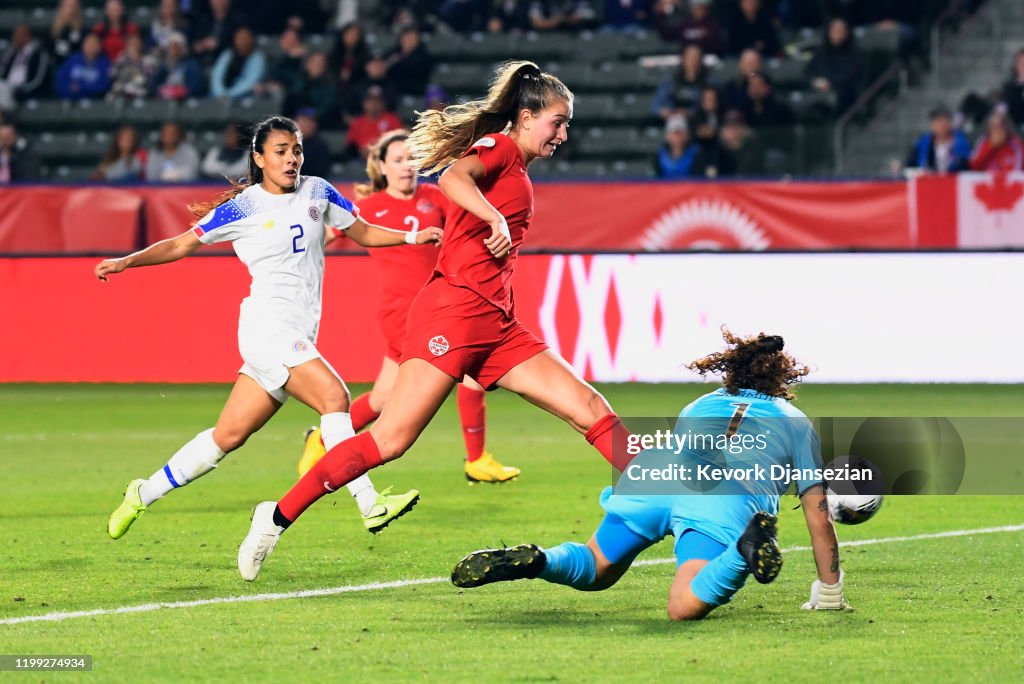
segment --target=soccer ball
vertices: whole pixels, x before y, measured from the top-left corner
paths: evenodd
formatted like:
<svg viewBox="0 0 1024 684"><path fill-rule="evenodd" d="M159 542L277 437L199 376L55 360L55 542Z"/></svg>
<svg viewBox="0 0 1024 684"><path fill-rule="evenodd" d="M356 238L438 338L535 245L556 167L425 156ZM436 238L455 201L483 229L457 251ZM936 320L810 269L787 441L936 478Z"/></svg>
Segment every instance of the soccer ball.
<svg viewBox="0 0 1024 684"><path fill-rule="evenodd" d="M827 498L830 515L835 522L848 525L855 525L863 523L872 518L881 507L884 497L880 494L838 494L831 489L827 489Z"/></svg>

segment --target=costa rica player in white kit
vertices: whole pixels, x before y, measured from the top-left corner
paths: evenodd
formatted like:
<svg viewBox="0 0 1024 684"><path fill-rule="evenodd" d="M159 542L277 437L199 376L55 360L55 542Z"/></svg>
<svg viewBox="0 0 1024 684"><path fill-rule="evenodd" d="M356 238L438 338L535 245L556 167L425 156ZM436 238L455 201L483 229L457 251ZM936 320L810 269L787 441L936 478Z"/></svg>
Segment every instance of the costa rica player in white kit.
<svg viewBox="0 0 1024 684"><path fill-rule="evenodd" d="M201 218L190 230L123 258L103 260L94 270L100 280L129 268L170 263L191 254L202 245L230 241L252 277L250 294L241 304L237 342L244 364L215 426L199 433L148 479L135 479L128 486L122 503L109 518L108 534L119 539L153 502L209 472L228 454L241 446L273 416L290 394L320 413L322 434L331 447L352 436L347 387L315 347L321 312L325 224L344 230L357 243L370 248L441 241L441 228L427 227L417 232L398 232L364 222L355 207L324 179L299 175L303 158L301 135L294 120L275 116L256 124L249 157L248 183L236 186L217 202L191 208ZM393 497L375 492L368 479L349 487L365 518L377 518L383 527L415 502L415 496Z"/></svg>

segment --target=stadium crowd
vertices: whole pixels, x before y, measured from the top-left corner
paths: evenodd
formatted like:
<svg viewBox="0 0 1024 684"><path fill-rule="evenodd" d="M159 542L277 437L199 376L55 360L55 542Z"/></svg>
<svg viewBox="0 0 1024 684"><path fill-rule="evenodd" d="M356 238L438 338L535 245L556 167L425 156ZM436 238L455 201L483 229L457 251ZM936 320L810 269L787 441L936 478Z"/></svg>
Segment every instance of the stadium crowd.
<svg viewBox="0 0 1024 684"><path fill-rule="evenodd" d="M870 77L854 33L866 26L898 35L901 56L920 51L922 17L934 16L939 0L381 0L373 4L346 0L155 0L149 25L136 24L123 0L105 0L99 22L87 26L81 0L58 0L49 30L35 32L27 23L15 26L0 54L0 115L30 100L104 100L112 102L272 99L280 113L297 118L306 136L308 173L329 175L332 159L319 131L346 132L343 158L359 159L380 134L408 123L399 114L399 100L416 102L416 109L441 107L453 96L433 81L436 64L428 45L454 34L494 35L560 32L570 36L584 31L598 34L652 32L678 49L678 67L655 91L646 123L664 125L664 142L654 155L652 174L665 178L759 175L779 166L769 160L795 118L791 107L778 91L765 63L800 51L807 91L828 95L827 119L847 110ZM228 125L220 145L198 145L179 124L169 120L150 138L130 124L120 126L92 176L105 181L183 182L234 174L244 166L246 132ZM1021 55L994 114L980 143L995 148L973 155L1005 169L1015 161L998 150L1021 146L1015 129L1024 119L1024 59ZM39 179L41 164L28 136L20 136L9 119L0 131L0 183ZM963 142L950 154L943 116L934 116L931 136L916 146L907 165L959 170ZM708 65L736 62L735 74L724 80L709 76ZM800 31L822 34L801 48L785 42ZM384 39L368 41L368 27ZM310 40L328 34L328 43Z"/></svg>

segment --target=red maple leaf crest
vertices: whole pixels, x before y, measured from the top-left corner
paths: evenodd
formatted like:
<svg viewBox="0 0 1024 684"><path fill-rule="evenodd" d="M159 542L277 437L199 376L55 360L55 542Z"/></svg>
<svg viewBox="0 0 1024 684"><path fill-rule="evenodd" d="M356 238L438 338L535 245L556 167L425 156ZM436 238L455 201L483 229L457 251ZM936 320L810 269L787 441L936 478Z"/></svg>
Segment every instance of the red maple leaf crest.
<svg viewBox="0 0 1024 684"><path fill-rule="evenodd" d="M1007 183L1007 173L995 173L991 183L980 183L975 186L974 193L978 200L984 204L989 212L1002 211L1011 212L1024 195L1024 182L1017 181L1012 183Z"/></svg>

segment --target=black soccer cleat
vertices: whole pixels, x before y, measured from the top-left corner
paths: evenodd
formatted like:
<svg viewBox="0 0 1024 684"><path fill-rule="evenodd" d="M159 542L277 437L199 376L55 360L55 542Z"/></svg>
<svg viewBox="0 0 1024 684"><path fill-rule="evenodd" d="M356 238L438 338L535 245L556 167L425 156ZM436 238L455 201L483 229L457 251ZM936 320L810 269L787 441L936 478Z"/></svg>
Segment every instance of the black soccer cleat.
<svg viewBox="0 0 1024 684"><path fill-rule="evenodd" d="M546 558L542 549L532 543L506 548L482 550L471 553L457 563L452 571L451 580L455 586L464 588L480 586L494 582L536 578L545 567Z"/></svg>
<svg viewBox="0 0 1024 684"><path fill-rule="evenodd" d="M762 511L755 514L737 543L737 548L754 577L759 583L766 584L771 582L777 577L782 566L783 559L777 543L777 517Z"/></svg>

